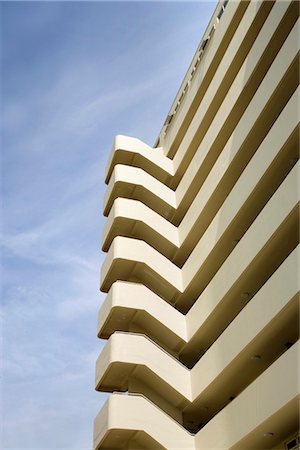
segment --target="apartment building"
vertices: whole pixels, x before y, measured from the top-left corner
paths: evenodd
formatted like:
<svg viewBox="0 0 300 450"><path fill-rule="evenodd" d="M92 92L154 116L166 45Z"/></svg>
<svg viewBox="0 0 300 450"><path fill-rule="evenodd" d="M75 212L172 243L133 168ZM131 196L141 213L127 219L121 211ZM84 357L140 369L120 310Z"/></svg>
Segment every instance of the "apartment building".
<svg viewBox="0 0 300 450"><path fill-rule="evenodd" d="M299 115L299 1L219 1L153 148L133 137L116 136L106 171L107 190L104 201L104 215L108 217L103 232L103 250L107 253L101 272L101 291L108 293L99 313L98 336L107 342L96 363L96 390L111 393L94 422L94 449L171 449L190 450L299 449L299 249L299 189L298 183Z"/></svg>

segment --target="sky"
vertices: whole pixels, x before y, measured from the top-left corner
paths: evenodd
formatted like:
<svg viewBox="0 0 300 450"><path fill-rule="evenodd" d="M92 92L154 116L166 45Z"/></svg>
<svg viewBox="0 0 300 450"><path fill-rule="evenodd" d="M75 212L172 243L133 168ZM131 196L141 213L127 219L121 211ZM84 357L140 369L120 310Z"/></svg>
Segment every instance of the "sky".
<svg viewBox="0 0 300 450"><path fill-rule="evenodd" d="M1 203L1 364L3 372L1 380L1 406L2 426L0 444L1 449L59 450L64 449L91 449L93 420L106 398L106 394L94 391L95 362L105 342L96 338L98 310L106 294L99 292L99 274L104 255L101 251L101 232L105 219L102 215L102 203L105 190L104 169L115 134L134 136L153 145L217 2L1 2Z"/></svg>

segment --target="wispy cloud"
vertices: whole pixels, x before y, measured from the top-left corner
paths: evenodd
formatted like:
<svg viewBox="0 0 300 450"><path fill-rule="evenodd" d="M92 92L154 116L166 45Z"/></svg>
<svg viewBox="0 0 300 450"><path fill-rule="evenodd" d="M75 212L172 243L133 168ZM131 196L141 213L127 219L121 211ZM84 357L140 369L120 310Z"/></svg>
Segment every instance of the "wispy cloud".
<svg viewBox="0 0 300 450"><path fill-rule="evenodd" d="M1 242L3 249L17 257L21 257L37 263L53 265L54 264L63 264L67 265L71 268L80 267L92 272L97 270L94 259L90 261L84 256L72 251L72 248L68 247L65 242L68 244L68 232L84 227L84 215L85 205L81 203L80 205L74 205L62 214L42 223L28 231L23 231L19 233L9 234L4 234ZM99 232L99 255L97 255L99 262L101 257L100 250L100 229Z"/></svg>
<svg viewBox="0 0 300 450"><path fill-rule="evenodd" d="M3 234L0 241L3 252L3 274L5 278L1 311L3 334L3 358L4 377L2 384L4 410L2 420L5 430L2 441L2 449L54 450L91 448L93 419L105 399L105 394L94 393L94 371L95 361L104 343L96 338L97 313L105 294L99 293L99 269L102 259L100 237L103 224L101 201L105 187L102 181L104 168L114 135L120 133L135 135L149 143L154 141L214 5L185 3L105 2L5 2L3 9L3 119L2 129L4 140L3 165Z"/></svg>

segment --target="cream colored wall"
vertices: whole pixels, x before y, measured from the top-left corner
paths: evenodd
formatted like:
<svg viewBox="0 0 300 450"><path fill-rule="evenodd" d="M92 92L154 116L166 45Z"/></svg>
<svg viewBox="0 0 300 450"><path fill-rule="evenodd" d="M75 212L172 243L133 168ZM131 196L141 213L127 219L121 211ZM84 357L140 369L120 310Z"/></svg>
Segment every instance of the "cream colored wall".
<svg viewBox="0 0 300 450"><path fill-rule="evenodd" d="M243 392L235 401L231 403L225 408L197 434L196 441L196 448L222 448L227 449L235 447L240 448L238 443L253 430L269 419L289 402L299 398L299 375L298 371L299 343L283 355ZM289 382L285 383L288 377ZM284 390L281 386L285 386Z"/></svg>
<svg viewBox="0 0 300 450"><path fill-rule="evenodd" d="M298 148L299 100L298 77L299 23L296 4L289 1L263 2L235 2L230 0L219 24L216 18L223 2L219 3L206 32L207 37L213 24L217 25L181 104L176 106L198 56L198 49L171 110L178 110L166 132L161 131L158 149L154 149L132 137L116 136L105 174L108 186L104 201L104 213L108 217L103 232L103 250L108 253L101 270L101 290L108 293L99 313L98 336L108 340L96 363L96 386L98 390L113 392L96 418L94 425L94 449L230 449L234 450L281 448L286 439L295 432L299 421L299 347L298 336L299 298L299 179Z"/></svg>
<svg viewBox="0 0 300 450"><path fill-rule="evenodd" d="M298 302L297 297L300 286L300 280L297 276L299 267L299 251L297 247L235 319L231 323L194 367L190 371L179 362L143 335L115 332L108 341L97 362L96 379L96 385L103 384L106 377L110 377L109 371L113 363L121 363L139 366L153 373L152 386L157 384L156 375L174 391L170 399L175 405L182 401L182 396L190 402L198 398L209 389L214 389L213 384L225 369L232 373L231 367L234 361L241 359L244 353L249 360L251 356L256 354L258 345L263 339L263 333L268 334L272 328L271 323L279 319L287 307ZM162 323L167 315L160 318ZM187 316L186 321L191 320L191 316Z"/></svg>

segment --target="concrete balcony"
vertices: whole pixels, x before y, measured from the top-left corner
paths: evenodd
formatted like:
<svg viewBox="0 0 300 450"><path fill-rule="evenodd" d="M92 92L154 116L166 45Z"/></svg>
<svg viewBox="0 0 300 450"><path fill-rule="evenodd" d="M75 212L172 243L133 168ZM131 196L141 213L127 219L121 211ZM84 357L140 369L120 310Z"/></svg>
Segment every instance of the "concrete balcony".
<svg viewBox="0 0 300 450"><path fill-rule="evenodd" d="M94 424L94 450L111 449L117 450L120 446L120 443L129 445L129 448L167 449L190 450L195 450L194 437L175 421L148 400L139 395L124 395L113 393L109 398L104 406L96 418Z"/></svg>
<svg viewBox="0 0 300 450"><path fill-rule="evenodd" d="M139 380L139 391L148 396L155 403L164 397L174 408L174 418L182 419L177 410L183 412L187 423L196 420L206 422L228 403L230 397L237 395L286 350L285 344L296 342L298 338L299 296L300 281L296 276L299 257L299 251L295 250L232 322L191 370L187 368L144 336L130 333L113 333L97 361L96 378L96 389L107 391L135 389L134 378ZM168 413L172 416L172 408ZM185 320L189 320L188 315Z"/></svg>
<svg viewBox="0 0 300 450"><path fill-rule="evenodd" d="M193 359L199 358L203 354L201 335L201 326L197 327L193 319L195 306L185 316L141 284L122 282L114 283L99 312L98 332L100 337L107 338L116 331L124 331L144 333L174 356L187 358L193 355ZM246 298L239 301L247 303L241 313L241 317L254 308L260 308L263 301L264 308L268 308L273 300L274 305L287 298L293 298L299 290L299 280L297 276L299 269L299 248L297 247L286 259L251 300L248 304ZM214 328L214 318L212 314L210 321L210 328Z"/></svg>
<svg viewBox="0 0 300 450"><path fill-rule="evenodd" d="M225 259L233 248L232 242L239 240L264 205L282 181L292 167L291 161L296 160L299 146L299 135L297 131L297 127L299 120L299 87L289 101L273 125L269 132L227 196L224 194L241 169L237 170L237 164L241 163L242 151L238 161L233 146L226 146L199 192L187 214L188 219L184 219L178 228L162 217L144 204L140 202L123 198L117 198L114 202L103 231L103 250L108 251L112 241L118 235L137 238L146 242L165 256L181 267L196 245L202 246L208 243L214 244L209 248L216 253L213 257L216 262L216 254ZM213 214L221 203L223 205L213 219ZM210 222L208 229L202 233Z"/></svg>
<svg viewBox="0 0 300 450"><path fill-rule="evenodd" d="M95 420L94 427L94 450L120 448L120 441L129 448L136 448L131 441L137 439L142 448L195 449L199 448L208 449L214 448L231 449L238 449L242 448L253 449L262 448L266 449L274 447L281 439L287 425L291 428L297 424L299 390L297 358L299 354L299 341L278 359L235 399L195 435L191 434L187 431L151 402L139 395L135 396L115 394L111 395ZM266 438L263 434L277 430L271 440Z"/></svg>
<svg viewBox="0 0 300 450"><path fill-rule="evenodd" d="M104 214L108 217L103 232L103 249L107 254L101 272L101 290L108 293L99 313L98 336L109 340L96 362L96 389L113 393L95 420L94 448L98 450L126 448L130 450L157 449L283 449L283 441L297 430L299 391L297 360L299 349L299 162L299 59L298 38L300 22L297 2L220 2L191 65L154 149L134 138L117 135L106 171L107 190L104 202Z"/></svg>
<svg viewBox="0 0 300 450"><path fill-rule="evenodd" d="M209 284L203 285L199 280L202 268L201 261L206 262L201 249L198 245L181 270L168 259L144 242L138 240L121 237L115 238L103 265L101 275L101 289L106 292L116 280L140 281L171 303L175 303L179 309L188 310L195 302L202 290L201 296L207 296L209 291L214 290L214 298L216 298L215 284L221 286L223 290L230 282L229 289L237 279L246 293L250 289L241 282L241 276L252 262L259 254L261 259L276 246L278 251L283 242L282 235L288 236L284 244L285 252L290 252L297 244L297 204L299 200L297 190L298 177L297 173L298 164L291 171L279 188L247 231L239 243L234 249ZM254 292L259 288L259 278L263 277L263 271L259 275L255 274L256 280L246 281ZM265 275L271 270L276 260L275 255L264 269ZM284 258L284 254L277 251L280 264ZM259 265L255 264L256 270L260 270ZM284 205L278 210L278 204Z"/></svg>
<svg viewBox="0 0 300 450"><path fill-rule="evenodd" d="M167 180L174 177L174 172L173 161L165 156L162 148L157 148L153 152L153 148L138 139L131 137L121 135L117 135L114 141L112 150L105 171L105 182L108 184L114 168L118 164L127 165L140 168L163 183L167 184Z"/></svg>

